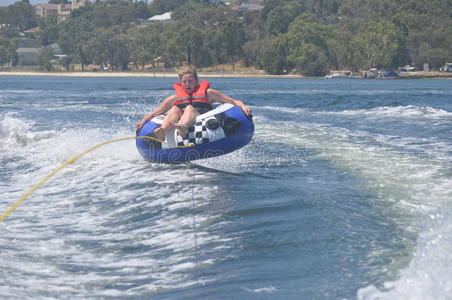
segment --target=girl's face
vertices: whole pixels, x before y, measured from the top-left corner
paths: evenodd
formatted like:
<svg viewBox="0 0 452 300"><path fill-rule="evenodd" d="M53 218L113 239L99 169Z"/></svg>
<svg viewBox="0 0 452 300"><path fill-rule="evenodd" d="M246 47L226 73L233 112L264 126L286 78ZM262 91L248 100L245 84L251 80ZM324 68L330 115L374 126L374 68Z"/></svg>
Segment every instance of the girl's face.
<svg viewBox="0 0 452 300"><path fill-rule="evenodd" d="M195 88L198 84L198 82L192 74L185 74L181 77L180 81L182 86L185 90L187 93L191 94L194 90Z"/></svg>

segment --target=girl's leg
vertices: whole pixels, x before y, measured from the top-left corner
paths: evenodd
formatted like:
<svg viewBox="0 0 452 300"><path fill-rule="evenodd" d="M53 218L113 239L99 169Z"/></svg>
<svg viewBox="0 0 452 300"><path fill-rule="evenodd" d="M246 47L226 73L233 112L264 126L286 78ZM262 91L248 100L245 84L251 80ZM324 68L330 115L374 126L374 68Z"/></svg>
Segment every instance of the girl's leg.
<svg viewBox="0 0 452 300"><path fill-rule="evenodd" d="M180 118L178 123L174 122L172 125L177 128L177 129L182 137L186 136L188 132L188 127L192 125L195 121L197 116L201 115L200 114L192 105L188 105L184 110L183 114Z"/></svg>
<svg viewBox="0 0 452 300"><path fill-rule="evenodd" d="M159 140L164 140L165 138L165 133L170 129L173 127L174 122L176 122L181 118L184 113L179 107L175 106L173 106L168 113L164 119L161 126L158 128L154 130L154 133Z"/></svg>
<svg viewBox="0 0 452 300"><path fill-rule="evenodd" d="M179 124L181 124L187 127L191 126L195 121L196 119L200 114L192 105L188 105L184 111L184 112L179 121Z"/></svg>

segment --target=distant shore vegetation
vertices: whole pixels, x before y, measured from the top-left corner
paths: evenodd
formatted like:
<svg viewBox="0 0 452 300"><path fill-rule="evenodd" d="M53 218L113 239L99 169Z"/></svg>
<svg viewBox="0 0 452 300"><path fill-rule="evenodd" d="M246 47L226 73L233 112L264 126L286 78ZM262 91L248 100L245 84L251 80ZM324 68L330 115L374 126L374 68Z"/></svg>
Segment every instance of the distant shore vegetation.
<svg viewBox="0 0 452 300"><path fill-rule="evenodd" d="M147 68L172 68L187 62L205 69L220 65L227 65L233 70L240 67L252 68L276 75L295 74L310 76L323 76L331 70L367 70L371 68L394 69L401 66L429 64L431 69L438 69L447 62L452 62L452 1L434 0L260 0L248 1L168 0L141 1L109 0L88 1L82 6L72 11L69 17L61 22L54 16L36 18L33 6L26 0L0 8L0 65L17 66L19 62L17 50L22 47L33 47L43 49L39 53L39 66L48 71L53 71L55 56L53 45L57 44L62 53L59 57L58 64L68 71L75 63L83 70L92 65L98 66L100 70L123 71ZM150 17L163 14L171 11L171 21L148 22ZM39 30L32 34L24 35L25 30L39 26ZM52 0L53 3L64 3L64 0Z"/></svg>

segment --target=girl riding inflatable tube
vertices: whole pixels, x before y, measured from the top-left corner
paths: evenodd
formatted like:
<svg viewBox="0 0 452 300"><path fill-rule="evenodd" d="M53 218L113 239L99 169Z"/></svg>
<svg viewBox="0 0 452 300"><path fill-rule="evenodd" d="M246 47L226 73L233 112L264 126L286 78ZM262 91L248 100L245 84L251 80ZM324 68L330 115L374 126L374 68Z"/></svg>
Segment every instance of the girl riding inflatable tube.
<svg viewBox="0 0 452 300"><path fill-rule="evenodd" d="M161 126L164 116L160 115L150 120L141 127L137 132L136 147L144 159L154 162L165 163L174 163L185 162L213 157L229 153L245 146L251 141L254 133L254 123L251 115L247 115L238 107L228 103L223 103L212 110L198 116L193 126L189 127L187 136L184 137L180 136L178 130L173 129L166 132L164 141L158 141L152 131Z"/></svg>

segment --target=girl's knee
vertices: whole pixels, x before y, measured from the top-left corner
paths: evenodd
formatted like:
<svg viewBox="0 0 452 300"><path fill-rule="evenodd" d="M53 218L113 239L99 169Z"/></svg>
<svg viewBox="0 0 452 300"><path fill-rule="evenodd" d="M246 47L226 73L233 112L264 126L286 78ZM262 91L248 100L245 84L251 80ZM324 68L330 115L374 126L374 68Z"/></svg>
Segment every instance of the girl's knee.
<svg viewBox="0 0 452 300"><path fill-rule="evenodd" d="M174 106L170 109L170 113L171 112L179 114L182 114L183 112L184 111L180 108L176 106Z"/></svg>
<svg viewBox="0 0 452 300"><path fill-rule="evenodd" d="M191 115L197 115L195 116L199 115L199 114L198 110L194 107L192 106L194 105L189 105L185 108L185 112L183 113L187 113Z"/></svg>
<svg viewBox="0 0 452 300"><path fill-rule="evenodd" d="M194 105L188 105L185 107L185 111L193 111L196 109L192 106Z"/></svg>

